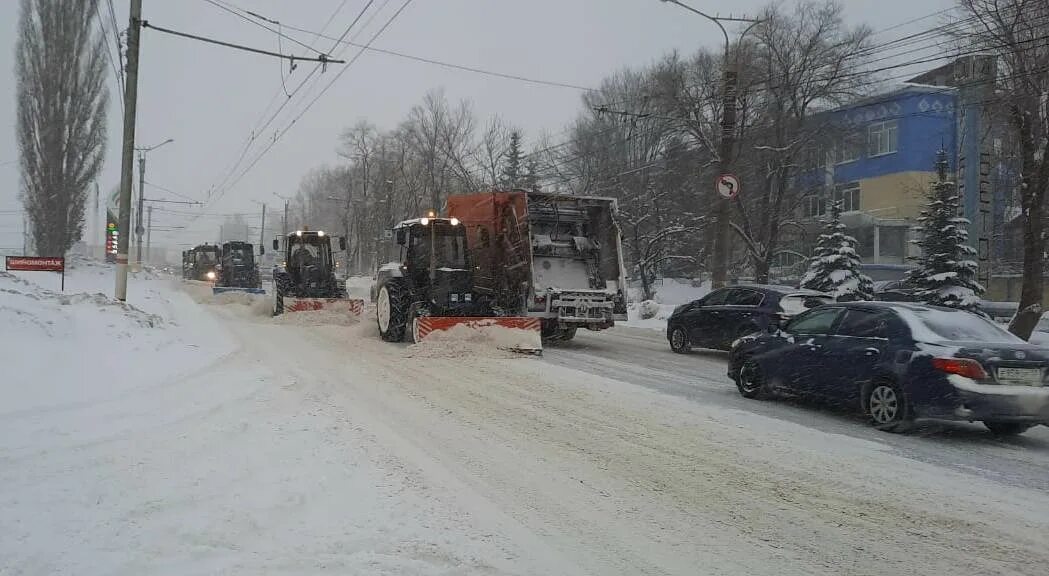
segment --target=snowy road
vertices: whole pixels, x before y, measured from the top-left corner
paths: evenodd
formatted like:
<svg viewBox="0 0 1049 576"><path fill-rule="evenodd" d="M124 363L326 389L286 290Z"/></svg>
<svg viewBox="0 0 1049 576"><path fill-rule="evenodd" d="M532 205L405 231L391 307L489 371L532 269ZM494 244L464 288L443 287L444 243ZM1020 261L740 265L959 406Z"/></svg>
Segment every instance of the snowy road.
<svg viewBox="0 0 1049 576"><path fill-rule="evenodd" d="M744 411L783 420L830 434L840 434L863 440L876 441L892 448L895 453L909 459L945 467L1015 486L1049 492L1049 427L1037 427L1017 438L1000 439L994 437L980 424L956 423L925 423L907 435L891 435L871 429L859 415L799 403L779 401L764 402L743 399L725 373L727 355L721 352L699 350L685 356L671 353L663 333L648 329L617 328L597 333L580 331L574 341L547 348L543 356L549 362L612 378L623 380L700 404Z"/></svg>
<svg viewBox="0 0 1049 576"><path fill-rule="evenodd" d="M175 292L165 296L184 330L223 335L228 344L204 364L159 381L73 404L34 398L34 408L5 413L0 430L0 573L302 574L307 573L426 574L798 574L1042 574L1049 561L1049 492L1033 476L1047 476L1045 435L997 443L974 431L901 438L876 434L850 419L792 405L742 401L723 377L719 355L674 356L661 347L660 335L620 331L589 335L535 360L444 343L414 347L382 343L372 325L315 325L261 315L258 306L198 304ZM963 453L973 454L975 464L962 465Z"/></svg>

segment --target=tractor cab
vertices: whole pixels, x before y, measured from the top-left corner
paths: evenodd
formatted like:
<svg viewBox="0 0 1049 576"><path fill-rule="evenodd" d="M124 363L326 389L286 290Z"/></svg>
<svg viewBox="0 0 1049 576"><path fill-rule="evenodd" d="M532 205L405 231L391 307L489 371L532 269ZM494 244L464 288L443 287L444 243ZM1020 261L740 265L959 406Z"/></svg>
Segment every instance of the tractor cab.
<svg viewBox="0 0 1049 576"><path fill-rule="evenodd" d="M216 280L219 267L220 249L218 245L203 244L183 253L183 279L214 282Z"/></svg>
<svg viewBox="0 0 1049 576"><path fill-rule="evenodd" d="M473 276L467 245L466 229L457 219L427 217L404 221L396 226L394 230L397 242L401 249L402 274L413 293L419 294L418 299L430 306L442 309L458 307L473 300L472 287Z"/></svg>
<svg viewBox="0 0 1049 576"><path fill-rule="evenodd" d="M337 297L341 290L335 276L335 260L330 236L323 231L298 230L285 236L282 247L280 239L274 239L273 246L275 251L282 251L284 259L283 266L279 268L289 287L294 286L296 295L303 297ZM339 250L346 250L345 238L338 236Z"/></svg>
<svg viewBox="0 0 1049 576"><path fill-rule="evenodd" d="M221 248L221 256L219 270L219 285L226 287L249 288L261 288L258 270L255 260L254 245L247 242L231 241L223 244ZM260 253L264 250L260 247Z"/></svg>

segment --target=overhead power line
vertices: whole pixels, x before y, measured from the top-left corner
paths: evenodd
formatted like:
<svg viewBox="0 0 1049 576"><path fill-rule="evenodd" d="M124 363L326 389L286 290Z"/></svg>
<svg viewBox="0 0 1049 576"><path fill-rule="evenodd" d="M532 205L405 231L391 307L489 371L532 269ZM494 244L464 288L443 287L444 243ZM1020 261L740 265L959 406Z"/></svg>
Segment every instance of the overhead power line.
<svg viewBox="0 0 1049 576"><path fill-rule="evenodd" d="M280 88L275 94L259 119L253 126L236 159L233 163L224 173L218 184L209 189L208 202L217 192L217 197L221 197L227 188L226 184L236 174L259 135L266 131L270 125L291 102L293 97L310 81L322 67L318 63L291 93L287 93L282 81L282 87L287 97L273 113L262 123L272 105L281 94ZM363 17L375 0L369 0L343 32L339 39L345 38ZM325 25L325 29L342 8L342 3L332 14ZM251 22L268 30L273 30L256 22ZM339 45L335 44L329 52L333 51Z"/></svg>
<svg viewBox="0 0 1049 576"><path fill-rule="evenodd" d="M317 62L323 65L330 64L345 64L344 60L332 59L325 55L321 54L315 57L287 55L277 52L255 48L183 32L154 25L143 19L141 24L143 28L153 29L160 32L222 46L259 54L271 56L292 61L304 61Z"/></svg>
<svg viewBox="0 0 1049 576"><path fill-rule="evenodd" d="M348 62L347 66L343 67L333 79L281 130L277 133L270 143L258 153L250 164L242 171L236 177L233 181L223 188L218 197L237 184L277 143L313 106L359 59L365 51L362 47ZM366 46L370 46L382 35L414 0L405 0L402 4L384 24L367 42Z"/></svg>

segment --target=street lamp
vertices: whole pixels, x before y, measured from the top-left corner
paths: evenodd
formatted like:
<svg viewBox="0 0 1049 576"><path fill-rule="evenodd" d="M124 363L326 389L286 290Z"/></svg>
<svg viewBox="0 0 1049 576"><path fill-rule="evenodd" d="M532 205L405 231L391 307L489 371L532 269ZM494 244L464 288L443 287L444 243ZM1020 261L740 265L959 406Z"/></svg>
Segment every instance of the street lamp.
<svg viewBox="0 0 1049 576"><path fill-rule="evenodd" d="M138 209L136 217L136 226L135 231L137 238L136 259L138 264L141 265L142 259L142 251L143 235L145 231L142 220L144 207L144 181L146 157L148 153L174 141L170 138L151 147L138 147L134 149L139 152L139 166L140 180Z"/></svg>
<svg viewBox="0 0 1049 576"><path fill-rule="evenodd" d="M730 41L728 33L722 22L746 22L750 24L740 36L740 41L762 20L738 17L726 17L712 16L677 0L661 0L662 2L674 4L715 23L723 34L724 40L722 107L721 135L716 163L718 170L717 180L720 181L722 176L730 173L734 143L737 104L736 95L738 71L729 66ZM713 289L725 286L727 274L729 215L729 209L732 199L721 197L715 190L715 234L711 280ZM734 64L738 68L738 57Z"/></svg>

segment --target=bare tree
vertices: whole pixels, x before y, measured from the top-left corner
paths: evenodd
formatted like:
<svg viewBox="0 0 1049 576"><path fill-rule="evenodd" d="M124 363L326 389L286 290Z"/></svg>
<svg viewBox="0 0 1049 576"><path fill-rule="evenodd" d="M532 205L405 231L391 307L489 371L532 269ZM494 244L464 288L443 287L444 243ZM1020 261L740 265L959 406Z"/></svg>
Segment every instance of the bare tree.
<svg viewBox="0 0 1049 576"><path fill-rule="evenodd" d="M21 198L32 225L35 248L39 254L62 255L82 236L88 187L101 170L106 146L106 116L109 95L106 83L105 40L93 25L95 1L22 0L17 49L16 77L18 85L17 126L21 173Z"/></svg>
<svg viewBox="0 0 1049 576"><path fill-rule="evenodd" d="M782 228L791 223L791 216L797 209L803 190L795 182L803 155L829 127L813 117L814 110L837 105L857 96L869 78L856 72L869 41L871 31L864 27L849 29L843 24L841 4L801 2L791 14L783 14L777 6L768 7L761 16L762 22L755 30L755 42L743 48L753 54L752 63L763 79L748 96L746 106L752 110L755 124L742 139L748 152L737 166L749 175L753 183L746 197L737 202L739 222L732 227L745 243L758 283L768 282L771 263L778 253Z"/></svg>
<svg viewBox="0 0 1049 576"><path fill-rule="evenodd" d="M1049 64L1049 4L1043 0L959 0L963 20L974 23L961 34L976 49L982 49L998 56L998 89L995 102L1003 107L1019 146L1020 185L1018 191L1023 220L1023 278L1019 308L1009 327L1010 331L1025 339L1030 337L1041 316L1044 285L1046 238L1045 234L1046 198L1049 187Z"/></svg>

